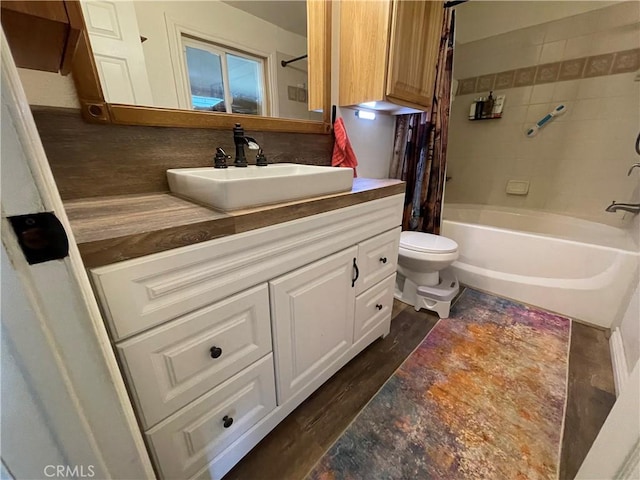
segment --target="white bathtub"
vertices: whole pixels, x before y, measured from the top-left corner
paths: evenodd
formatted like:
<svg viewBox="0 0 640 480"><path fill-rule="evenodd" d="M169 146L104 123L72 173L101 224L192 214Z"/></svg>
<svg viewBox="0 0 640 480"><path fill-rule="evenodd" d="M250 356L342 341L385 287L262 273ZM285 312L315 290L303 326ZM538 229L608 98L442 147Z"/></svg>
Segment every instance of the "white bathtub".
<svg viewBox="0 0 640 480"><path fill-rule="evenodd" d="M444 210L442 235L454 239L459 245L460 258L452 266L461 283L547 309L593 324L609 328L628 302L629 286L637 283L640 254L632 236L625 230L575 218L535 211L460 204L446 204Z"/></svg>

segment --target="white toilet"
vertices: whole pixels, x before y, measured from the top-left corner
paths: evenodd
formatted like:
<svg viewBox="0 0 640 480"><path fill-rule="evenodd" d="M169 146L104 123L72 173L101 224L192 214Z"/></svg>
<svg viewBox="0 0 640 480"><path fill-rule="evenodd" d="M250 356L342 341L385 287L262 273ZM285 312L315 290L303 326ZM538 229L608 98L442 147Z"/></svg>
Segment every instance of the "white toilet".
<svg viewBox="0 0 640 480"><path fill-rule="evenodd" d="M459 290L458 282L453 273L448 267L458 258L458 246L456 242L446 237L421 232L403 231L400 237L399 251L395 295L398 300L411 305L418 311L422 308L435 311L442 318L448 318L451 302Z"/></svg>

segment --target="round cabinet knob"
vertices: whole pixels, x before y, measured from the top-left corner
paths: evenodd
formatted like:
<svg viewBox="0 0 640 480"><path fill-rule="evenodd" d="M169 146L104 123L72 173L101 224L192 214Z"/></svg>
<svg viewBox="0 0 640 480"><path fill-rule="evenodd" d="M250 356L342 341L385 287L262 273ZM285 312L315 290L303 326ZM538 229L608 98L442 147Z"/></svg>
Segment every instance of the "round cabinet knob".
<svg viewBox="0 0 640 480"><path fill-rule="evenodd" d="M210 348L210 353L211 357L215 359L220 357L222 353L222 349L218 347L214 346Z"/></svg>
<svg viewBox="0 0 640 480"><path fill-rule="evenodd" d="M382 257L379 259L381 263L385 264L387 263L387 259L386 257Z"/></svg>
<svg viewBox="0 0 640 480"><path fill-rule="evenodd" d="M376 307L378 310L382 310L383 309L383 305L379 304L377 304Z"/></svg>
<svg viewBox="0 0 640 480"><path fill-rule="evenodd" d="M233 423L233 418L228 416L224 416L223 419L223 424L224 428L229 428Z"/></svg>

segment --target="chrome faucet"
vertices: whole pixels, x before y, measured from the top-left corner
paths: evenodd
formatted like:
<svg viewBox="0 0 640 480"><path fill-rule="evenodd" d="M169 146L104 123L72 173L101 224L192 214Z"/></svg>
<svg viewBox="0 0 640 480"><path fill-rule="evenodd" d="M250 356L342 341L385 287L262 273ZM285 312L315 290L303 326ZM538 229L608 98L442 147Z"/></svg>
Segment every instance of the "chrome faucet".
<svg viewBox="0 0 640 480"><path fill-rule="evenodd" d="M606 208L606 212L610 212L611 213L616 212L620 210L636 214L640 213L640 203L636 204L624 203L616 203L616 201L612 201L611 205Z"/></svg>
<svg viewBox="0 0 640 480"><path fill-rule="evenodd" d="M604 211L612 213L620 210L625 211L631 213L636 214L640 213L640 203L636 204L626 203L618 203L614 200ZM640 168L640 163L634 163L628 171L627 176L630 176L635 168ZM640 155L640 135L639 133L636 143L636 150Z"/></svg>
<svg viewBox="0 0 640 480"><path fill-rule="evenodd" d="M247 167L248 165L244 150L245 145L252 150L260 150L260 147L254 138L244 135L244 130L240 123L236 123L234 129L233 127L234 140L236 151L234 163L235 167Z"/></svg>
<svg viewBox="0 0 640 480"><path fill-rule="evenodd" d="M636 163L632 165L628 171L627 176L630 176L635 167L636 168L640 167L640 163Z"/></svg>

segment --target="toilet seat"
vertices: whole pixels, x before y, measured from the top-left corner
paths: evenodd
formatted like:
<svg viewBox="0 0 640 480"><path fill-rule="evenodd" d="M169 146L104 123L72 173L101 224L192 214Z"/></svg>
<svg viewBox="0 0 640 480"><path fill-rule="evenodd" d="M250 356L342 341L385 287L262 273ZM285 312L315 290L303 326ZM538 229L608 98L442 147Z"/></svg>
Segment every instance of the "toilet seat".
<svg viewBox="0 0 640 480"><path fill-rule="evenodd" d="M458 249L458 245L454 240L438 235L421 232L407 231L402 231L400 237L400 248L406 250L422 253L440 254L455 253Z"/></svg>

